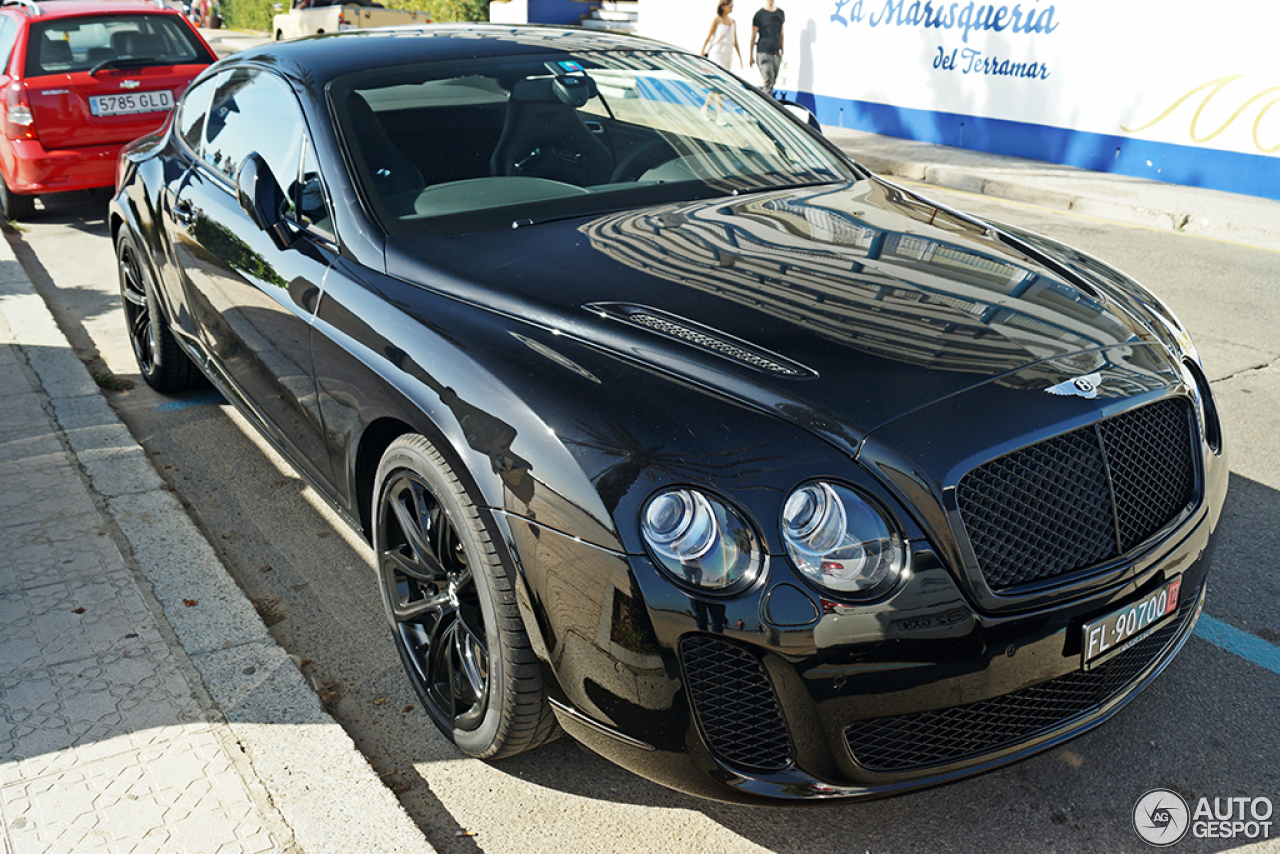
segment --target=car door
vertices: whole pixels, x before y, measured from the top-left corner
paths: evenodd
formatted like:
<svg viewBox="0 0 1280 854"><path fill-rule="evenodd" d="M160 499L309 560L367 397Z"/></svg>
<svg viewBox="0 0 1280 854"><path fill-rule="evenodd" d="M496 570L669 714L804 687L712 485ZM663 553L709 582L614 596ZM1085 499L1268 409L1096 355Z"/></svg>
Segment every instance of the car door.
<svg viewBox="0 0 1280 854"><path fill-rule="evenodd" d="M153 256L158 269L158 281L167 284L163 295L171 329L198 350L203 350L189 306L188 294L190 290L188 270L194 269L197 256L193 252L194 246L184 229L175 229L172 213L173 202L177 189L189 180L202 142L205 122L218 76L208 76L194 84L180 100L176 108L170 144L171 157L164 160L166 186L161 201L160 219L165 226L163 248Z"/></svg>
<svg viewBox="0 0 1280 854"><path fill-rule="evenodd" d="M298 224L303 193L302 163L309 144L305 121L293 93L281 79L267 70L242 66L218 75L199 145L186 171L169 184L168 225L180 264L193 330L214 372L278 445L320 483L331 485L332 473L317 405L311 355L311 324L328 270L335 257L335 244L316 228L291 227L292 242L282 249L250 219L238 202L234 177L247 156L255 151L265 160L285 195L284 216ZM312 176L308 205L314 208L316 180ZM323 217L312 210L311 219Z"/></svg>

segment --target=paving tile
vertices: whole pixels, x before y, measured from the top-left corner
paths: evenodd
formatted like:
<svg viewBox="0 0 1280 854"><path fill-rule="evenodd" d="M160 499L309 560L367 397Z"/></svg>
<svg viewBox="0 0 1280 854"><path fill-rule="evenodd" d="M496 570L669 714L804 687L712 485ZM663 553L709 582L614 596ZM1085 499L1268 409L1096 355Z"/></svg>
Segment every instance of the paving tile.
<svg viewBox="0 0 1280 854"><path fill-rule="evenodd" d="M16 424L0 425L0 463L18 463L20 467L57 464L69 468L70 463L63 446L49 426L42 412L38 417L43 420L42 424L33 423L28 429ZM4 410L11 401L0 398L0 411ZM15 400L26 400L30 398L18 398Z"/></svg>
<svg viewBox="0 0 1280 854"><path fill-rule="evenodd" d="M14 854L62 852L198 852L251 854L281 850L260 819L243 783L214 732L184 733L182 739L160 742L148 748L120 753L75 768L0 788L0 804Z"/></svg>
<svg viewBox="0 0 1280 854"><path fill-rule="evenodd" d="M92 510L94 506L87 494L82 480L70 464L61 445L17 459L0 460L0 527L24 525L41 522L53 526L60 525L67 515L76 515Z"/></svg>
<svg viewBox="0 0 1280 854"><path fill-rule="evenodd" d="M110 538L95 508L62 516L53 523L49 520L15 525L0 525L0 554L5 558L0 564L0 595L19 590L60 582L82 582L100 574L104 568L118 569L124 565L115 541Z"/></svg>
<svg viewBox="0 0 1280 854"><path fill-rule="evenodd" d="M20 377L21 387L18 391L23 393L6 394L5 390L14 386L12 379L0 383L0 432L0 436L6 445L16 439L25 439L35 435L54 436L48 418L37 396L30 393L24 380ZM6 370L5 366L0 366L0 373ZM15 372L16 367L7 369Z"/></svg>
<svg viewBox="0 0 1280 854"><path fill-rule="evenodd" d="M0 645L0 679L23 672L42 671L55 664L98 657L106 653L122 652L161 639L153 616L144 602L131 574L121 566L113 571L104 571L80 582L57 582L0 594L0 625L5 627L4 643Z"/></svg>
<svg viewBox="0 0 1280 854"><path fill-rule="evenodd" d="M64 771L117 753L145 748L171 740L186 731L209 729L206 717L165 642L158 639L129 650L32 670L12 672L0 678L0 786Z"/></svg>

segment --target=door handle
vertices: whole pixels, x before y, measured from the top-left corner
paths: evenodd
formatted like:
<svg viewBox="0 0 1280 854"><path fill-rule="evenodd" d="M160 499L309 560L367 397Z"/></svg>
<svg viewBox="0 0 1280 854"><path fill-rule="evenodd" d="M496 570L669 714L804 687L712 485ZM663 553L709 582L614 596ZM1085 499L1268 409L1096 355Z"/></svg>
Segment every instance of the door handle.
<svg viewBox="0 0 1280 854"><path fill-rule="evenodd" d="M189 200L178 200L173 207L174 218L180 223L184 225L190 225L194 223L198 216L198 212Z"/></svg>

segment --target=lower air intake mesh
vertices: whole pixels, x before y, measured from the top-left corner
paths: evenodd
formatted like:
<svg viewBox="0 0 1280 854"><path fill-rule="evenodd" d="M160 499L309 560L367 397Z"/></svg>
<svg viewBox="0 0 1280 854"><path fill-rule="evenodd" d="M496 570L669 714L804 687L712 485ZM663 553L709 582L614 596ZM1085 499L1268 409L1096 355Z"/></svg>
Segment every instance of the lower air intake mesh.
<svg viewBox="0 0 1280 854"><path fill-rule="evenodd" d="M726 764L746 770L772 772L787 768L793 761L791 745L779 705L761 662L741 647L710 635L689 635L681 641L683 668L693 708L710 749Z"/></svg>
<svg viewBox="0 0 1280 854"><path fill-rule="evenodd" d="M1076 671L1014 693L963 706L896 717L860 721L846 727L845 736L856 763L870 771L897 772L953 762L1017 744L1046 733L1095 710L1114 697L1131 688L1146 670L1163 657L1187 627L1195 612L1195 598L1184 598L1182 614L1123 652L1094 669Z"/></svg>

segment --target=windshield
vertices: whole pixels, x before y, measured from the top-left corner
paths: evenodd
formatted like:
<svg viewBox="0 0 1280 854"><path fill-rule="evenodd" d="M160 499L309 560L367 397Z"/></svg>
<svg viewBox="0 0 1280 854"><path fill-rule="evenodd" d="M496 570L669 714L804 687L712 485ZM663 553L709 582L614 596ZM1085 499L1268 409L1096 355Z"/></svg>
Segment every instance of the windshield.
<svg viewBox="0 0 1280 854"><path fill-rule="evenodd" d="M676 53L611 51L437 63L368 71L335 80L327 90L359 186L388 233L405 236L455 233L592 213L657 202L690 200L766 189L854 180L854 167L769 100L703 59Z"/></svg>
<svg viewBox="0 0 1280 854"><path fill-rule="evenodd" d="M30 77L90 70L103 63L132 66L152 65L208 64L214 60L177 15L113 15L65 18L32 23L25 75Z"/></svg>

